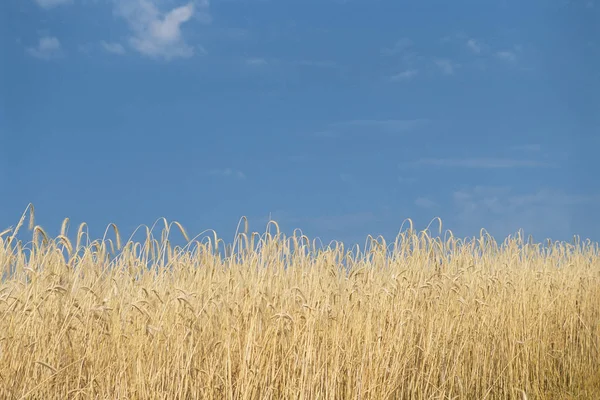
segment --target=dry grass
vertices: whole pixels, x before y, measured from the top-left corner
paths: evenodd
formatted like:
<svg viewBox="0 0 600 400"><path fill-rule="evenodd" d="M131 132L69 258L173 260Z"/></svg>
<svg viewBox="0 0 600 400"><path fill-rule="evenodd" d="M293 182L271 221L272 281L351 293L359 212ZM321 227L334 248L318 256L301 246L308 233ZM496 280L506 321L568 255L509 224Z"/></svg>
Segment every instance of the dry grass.
<svg viewBox="0 0 600 400"><path fill-rule="evenodd" d="M283 237L274 223L265 235L242 233L224 257L223 243L216 235L190 241L189 247L179 248L169 244L170 226L166 224L157 240L148 228L146 242L126 241L122 249L115 225L116 240L88 241L83 224L73 245L67 237L66 222L59 237L51 240L40 228L32 228L35 240L27 245L17 241L15 229L0 234L0 266L3 277L0 287L0 398L5 399L451 399L521 399L600 398L600 260L596 243L552 243L546 247L526 243L517 235L498 245L488 237L462 241L448 235L442 240L408 229L392 245L373 239L362 252L348 250L340 243L319 249L304 236Z"/></svg>

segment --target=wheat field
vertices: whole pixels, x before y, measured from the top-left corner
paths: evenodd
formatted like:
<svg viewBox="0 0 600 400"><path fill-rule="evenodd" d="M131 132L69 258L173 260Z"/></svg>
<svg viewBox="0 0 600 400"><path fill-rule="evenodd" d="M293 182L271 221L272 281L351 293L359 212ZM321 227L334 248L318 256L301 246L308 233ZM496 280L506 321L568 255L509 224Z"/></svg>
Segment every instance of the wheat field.
<svg viewBox="0 0 600 400"><path fill-rule="evenodd" d="M0 399L599 399L600 393L600 260L597 244L587 241L531 243L517 233L499 244L483 231L478 238L456 239L450 231L438 236L427 230L417 232L409 221L393 243L370 236L362 248L347 248L336 242L324 246L297 231L287 238L273 221L264 234L250 233L243 218L234 241L227 246L213 231L190 239L179 223L162 220L154 227L142 227L143 240L123 240L113 224L102 239L90 240L85 223L69 238L67 219L55 239L34 224L31 206L15 227L0 233ZM29 241L19 240L28 211L31 219ZM174 237L184 238L186 246L173 245Z"/></svg>

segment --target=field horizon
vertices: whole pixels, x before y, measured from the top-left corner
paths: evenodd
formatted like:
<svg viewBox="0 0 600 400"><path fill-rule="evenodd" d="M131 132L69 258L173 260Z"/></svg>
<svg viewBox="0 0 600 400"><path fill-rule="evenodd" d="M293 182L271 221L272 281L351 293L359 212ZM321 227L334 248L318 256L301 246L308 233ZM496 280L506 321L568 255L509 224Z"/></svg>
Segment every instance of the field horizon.
<svg viewBox="0 0 600 400"><path fill-rule="evenodd" d="M600 256L598 243L588 241L534 243L518 234L498 243L482 229L480 237L460 239L447 232L434 237L428 230L415 231L410 220L394 242L367 236L365 248L333 242L325 246L295 231L291 237L281 233L275 220L268 224L266 233L249 232L244 217L233 242L226 243L213 232L192 239L178 222L161 221L163 226L144 227L144 241L122 240L118 227L112 223L102 239L92 240L86 234L86 224L81 224L74 239L68 238L69 219L65 219L59 236L51 237L35 222L31 204L15 227L0 231L0 314L0 397L8 399L76 399L80 398L143 399L175 398L238 399L290 398L303 399L501 399L583 399L600 397ZM17 239L29 213L30 242ZM171 243L175 234L185 238L186 246Z"/></svg>

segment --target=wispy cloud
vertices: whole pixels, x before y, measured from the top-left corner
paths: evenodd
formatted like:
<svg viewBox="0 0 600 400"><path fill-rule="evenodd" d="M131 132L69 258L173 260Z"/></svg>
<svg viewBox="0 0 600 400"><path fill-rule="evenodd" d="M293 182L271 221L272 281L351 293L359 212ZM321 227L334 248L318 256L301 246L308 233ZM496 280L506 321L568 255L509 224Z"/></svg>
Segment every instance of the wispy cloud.
<svg viewBox="0 0 600 400"><path fill-rule="evenodd" d="M411 40L407 38L402 38L397 41L396 42L393 46L382 49L381 52L383 55L390 56L399 54L403 53L406 49L410 48L413 44L412 40Z"/></svg>
<svg viewBox="0 0 600 400"><path fill-rule="evenodd" d="M495 56L499 59L508 62L512 63L516 62L517 58L517 56L515 52L507 50L502 50L504 51L499 51L495 53Z"/></svg>
<svg viewBox="0 0 600 400"><path fill-rule="evenodd" d="M126 53L124 46L118 43L110 43L103 41L100 42L100 43L103 49L108 52L113 54L122 55Z"/></svg>
<svg viewBox="0 0 600 400"><path fill-rule="evenodd" d="M499 48L488 43L481 39L473 37L460 33L461 34L450 35L443 38L441 42L448 43L452 43L456 45L465 46L474 54L483 57L483 59L479 58L476 63L482 63L484 59L489 59L491 58L511 64L517 63L519 57L518 57L522 50L520 45L510 46L513 48Z"/></svg>
<svg viewBox="0 0 600 400"><path fill-rule="evenodd" d="M476 232L479 228L483 227L498 238L503 238L522 229L528 234L533 234L539 241L549 236L555 239L559 236L565 238L575 234L572 230L571 211L574 207L597 204L600 199L599 195L573 195L554 189L544 188L528 193L515 193L510 187L477 186L469 188L464 188L453 193L454 223L462 232Z"/></svg>
<svg viewBox="0 0 600 400"><path fill-rule="evenodd" d="M459 32L461 33L456 33L443 36L440 40L443 43L461 42L469 38L468 37L465 33Z"/></svg>
<svg viewBox="0 0 600 400"><path fill-rule="evenodd" d="M230 168L226 168L224 169L213 169L208 172L209 175L224 177L230 177L240 179L245 179L246 175L241 171Z"/></svg>
<svg viewBox="0 0 600 400"><path fill-rule="evenodd" d="M580 195L568 194L560 191L549 189L542 189L534 193L524 194L516 194L508 197L508 204L513 207L516 207L546 203L565 206L576 206L588 204L597 204L600 200L600 195Z"/></svg>
<svg viewBox="0 0 600 400"><path fill-rule="evenodd" d="M115 8L115 14L126 21L132 33L129 39L130 46L143 55L155 58L162 58L168 60L179 57L184 58L191 57L195 52L193 47L187 44L182 35L181 26L194 17L203 23L209 23L211 19L208 0L197 0L171 10L167 12L161 12L158 7L159 0L114 0Z"/></svg>
<svg viewBox="0 0 600 400"><path fill-rule="evenodd" d="M415 69L410 69L401 72L392 76L390 79L394 82L408 81L412 79L416 76L418 75L418 71Z"/></svg>
<svg viewBox="0 0 600 400"><path fill-rule="evenodd" d="M79 53L89 56L92 52L95 47L96 47L96 43L88 42L84 42L86 43L81 43L77 45L77 49Z"/></svg>
<svg viewBox="0 0 600 400"><path fill-rule="evenodd" d="M26 49L27 53L34 57L47 60L59 57L62 55L62 49L60 41L55 37L51 37L43 37L39 39L38 45L34 47L30 47Z"/></svg>
<svg viewBox="0 0 600 400"><path fill-rule="evenodd" d="M472 168L491 169L527 168L532 168L551 167L552 165L547 163L533 160L525 160L506 158L465 158L461 159L439 158L425 158L418 161L414 164L422 166L447 167Z"/></svg>
<svg viewBox="0 0 600 400"><path fill-rule="evenodd" d="M430 121L426 119L371 119L364 119L360 120L352 120L339 122L330 124L326 129L315 133L315 136L324 137L337 137L343 135L347 135L358 134L362 135L369 134L400 134L409 132L422 127Z"/></svg>
<svg viewBox="0 0 600 400"><path fill-rule="evenodd" d="M267 60L263 58L257 57L253 57L255 58L249 58L245 60L245 62L247 65L254 66L263 66L268 64Z"/></svg>
<svg viewBox="0 0 600 400"><path fill-rule="evenodd" d="M443 74L449 76L453 75L464 65L449 58L418 54L411 40L405 38L398 41L391 47L384 48L381 52L384 56L393 56L396 63L400 60L401 70L394 75L388 75L390 82L404 82L412 80L422 71L429 71L432 66ZM441 40L444 42L452 42L464 44L475 54L482 54L488 52L488 46L482 41L461 34L459 35L449 36Z"/></svg>
<svg viewBox="0 0 600 400"><path fill-rule="evenodd" d="M443 74L448 75L452 75L459 66L460 68L460 64L455 63L452 61L448 59L437 59L434 61L437 67L441 70Z"/></svg>
<svg viewBox="0 0 600 400"><path fill-rule="evenodd" d="M307 60L299 60L292 62L296 65L307 67L322 68L339 68L338 64L332 61Z"/></svg>
<svg viewBox="0 0 600 400"><path fill-rule="evenodd" d="M412 80L419 74L419 70L423 67L422 62L427 59L419 54L414 48L413 41L407 38L402 38L396 42L393 46L384 48L380 51L383 56L392 58L395 66L399 71L395 73L388 74L386 79L392 82L406 82Z"/></svg>
<svg viewBox="0 0 600 400"><path fill-rule="evenodd" d="M61 5L69 4L72 3L72 0L35 0L35 1L40 7L48 9L51 8Z"/></svg>
<svg viewBox="0 0 600 400"><path fill-rule="evenodd" d="M472 38L468 40L467 41L467 47L472 51L477 54L480 54L482 51L482 44L476 40Z"/></svg>
<svg viewBox="0 0 600 400"><path fill-rule="evenodd" d="M438 206L438 204L434 201L427 197L417 197L414 202L417 206L421 208L428 209L434 208Z"/></svg>

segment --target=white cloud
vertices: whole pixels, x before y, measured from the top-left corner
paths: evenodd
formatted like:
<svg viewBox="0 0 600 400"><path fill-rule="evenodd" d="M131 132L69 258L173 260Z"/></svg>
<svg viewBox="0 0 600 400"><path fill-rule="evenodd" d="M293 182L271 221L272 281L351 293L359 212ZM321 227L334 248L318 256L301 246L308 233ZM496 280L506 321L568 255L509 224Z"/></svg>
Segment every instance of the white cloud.
<svg viewBox="0 0 600 400"><path fill-rule="evenodd" d="M426 125L429 121L425 119L409 119L405 120L399 119L383 119L379 120L375 119L371 120L364 119L362 120L352 120L339 122L330 124L327 129L315 133L314 135L320 137L326 137L330 138L342 135L350 135L355 134L359 135L372 134L399 134L412 131Z"/></svg>
<svg viewBox="0 0 600 400"><path fill-rule="evenodd" d="M482 64L484 59L493 58L509 63L517 63L519 54L523 51L522 45L516 44L511 47L508 48L500 49L487 43L483 40L474 38L461 33L462 34L449 35L442 39L442 42L465 45L473 54L483 56L483 59L479 59L476 61ZM453 69L451 64L443 63L438 63L438 66L446 73L451 74Z"/></svg>
<svg viewBox="0 0 600 400"><path fill-rule="evenodd" d="M72 0L35 0L35 1L40 7L48 9L51 8L61 5L68 4L72 2Z"/></svg>
<svg viewBox="0 0 600 400"><path fill-rule="evenodd" d="M110 43L103 41L101 41L101 45L105 51L109 52L114 54L121 55L125 54L125 49L121 44L117 43Z"/></svg>
<svg viewBox="0 0 600 400"><path fill-rule="evenodd" d="M268 64L268 63L264 58L254 57L256 58L252 58L246 59L246 64L252 66L263 66Z"/></svg>
<svg viewBox="0 0 600 400"><path fill-rule="evenodd" d="M523 229L526 235L532 234L535 240L539 241L548 237L559 236L566 238L576 233L572 231L571 212L575 207L596 204L600 199L599 195L572 195L553 189L541 189L528 193L516 193L509 187L478 186L460 190L453 193L453 204L455 211L455 223L462 232L475 232L482 227L498 238L503 240L507 235L516 233L519 229Z"/></svg>
<svg viewBox="0 0 600 400"><path fill-rule="evenodd" d="M418 207L428 209L434 208L438 206L438 204L434 201L426 197L418 197L414 202Z"/></svg>
<svg viewBox="0 0 600 400"><path fill-rule="evenodd" d="M87 43L82 43L77 45L77 50L81 53L88 56L92 53L93 49L95 46L95 44L90 42L85 42Z"/></svg>
<svg viewBox="0 0 600 400"><path fill-rule="evenodd" d="M475 53L480 54L482 50L482 45L476 40L472 38L467 41L467 45L471 51L472 50Z"/></svg>
<svg viewBox="0 0 600 400"><path fill-rule="evenodd" d="M381 52L383 55L390 56L402 53L407 49L413 45L413 43L410 39L406 38L399 39L392 47L388 48L384 48Z"/></svg>
<svg viewBox="0 0 600 400"><path fill-rule="evenodd" d="M512 51L504 50L505 51L500 51L496 52L496 57L504 61L509 62L515 62L517 58L516 54Z"/></svg>
<svg viewBox="0 0 600 400"><path fill-rule="evenodd" d="M225 177L233 177L239 179L245 179L246 175L241 171L230 168L227 168L223 169L214 169L209 171L208 173L209 175Z"/></svg>
<svg viewBox="0 0 600 400"><path fill-rule="evenodd" d="M295 64L301 66L319 68L338 68L338 66L335 62L331 61L306 60L299 60L292 62Z"/></svg>
<svg viewBox="0 0 600 400"><path fill-rule="evenodd" d="M29 47L26 51L31 55L37 58L46 59L46 60L58 57L62 55L62 49L60 41L55 37L40 37L37 47Z"/></svg>
<svg viewBox="0 0 600 400"><path fill-rule="evenodd" d="M129 43L135 50L144 55L155 58L163 58L167 60L179 57L185 58L190 57L194 54L194 48L186 43L182 35L181 26L192 19L196 12L196 18L205 23L210 22L209 5L208 0L198 0L176 8L164 13L159 10L156 4L159 0L115 0L115 13L126 20L132 32Z"/></svg>
<svg viewBox="0 0 600 400"><path fill-rule="evenodd" d="M435 63L440 70L441 70L443 74L447 75L451 75L454 74L456 67L457 69L460 65L455 63L450 60L446 59L438 59L434 61L436 62Z"/></svg>
<svg viewBox="0 0 600 400"><path fill-rule="evenodd" d="M453 159L442 158L438 159L434 158L426 158L416 162L417 165L444 167L480 168L483 169L498 169L519 168L550 167L551 165L547 163L533 160L523 160L504 158L475 158Z"/></svg>
<svg viewBox="0 0 600 400"><path fill-rule="evenodd" d="M418 71L414 69L409 69L392 76L391 79L392 81L397 82L402 81L406 81L410 80L415 77L418 73Z"/></svg>

